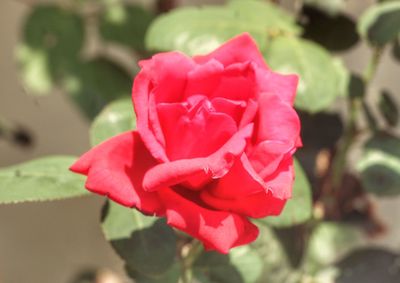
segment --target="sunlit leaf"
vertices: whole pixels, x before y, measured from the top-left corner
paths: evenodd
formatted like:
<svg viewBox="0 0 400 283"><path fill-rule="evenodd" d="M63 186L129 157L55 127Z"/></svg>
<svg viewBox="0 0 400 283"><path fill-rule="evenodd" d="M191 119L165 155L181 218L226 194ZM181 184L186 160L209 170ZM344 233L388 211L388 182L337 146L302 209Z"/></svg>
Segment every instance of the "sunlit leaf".
<svg viewBox="0 0 400 283"><path fill-rule="evenodd" d="M371 193L383 196L400 194L400 140L396 138L385 135L381 135L379 136L375 136L366 143L364 151L357 163L357 170L359 171L364 189Z"/></svg>
<svg viewBox="0 0 400 283"><path fill-rule="evenodd" d="M73 173L68 170L77 158L69 156L51 156L0 169L0 203L15 203L31 201L43 201L63 199L73 197L82 196L89 193L84 188L84 177Z"/></svg>
<svg viewBox="0 0 400 283"><path fill-rule="evenodd" d="M110 241L115 250L125 262L128 268L137 271L146 276L162 276L172 265L174 261L176 249L176 237L174 231L162 219L144 215L134 209L121 206L113 202L108 202L103 212L102 226L106 239Z"/></svg>
<svg viewBox="0 0 400 283"><path fill-rule="evenodd" d="M312 42L291 37L281 37L273 40L265 52L265 58L271 68L282 73L294 73L299 75L300 79L295 104L295 106L299 109L313 113L327 109L335 101L337 97L344 95L347 91L347 87L349 79L349 74L339 60L331 57L327 51L318 45Z"/></svg>
<svg viewBox="0 0 400 283"><path fill-rule="evenodd" d="M103 111L96 117L91 127L90 132L91 141L92 147L114 136L129 130L134 130L136 126L135 115L133 109L132 102L130 98L124 98L111 103L105 107Z"/></svg>
<svg viewBox="0 0 400 283"><path fill-rule="evenodd" d="M229 39L244 32L249 32L259 44L260 48L264 48L268 39L269 35L282 33L297 34L300 28L296 26L294 18L273 4L255 1L233 1L224 6L207 6L200 8L178 8L167 14L160 16L152 23L146 36L146 45L148 49L165 51L178 50L191 55L203 54L211 51Z"/></svg>
<svg viewBox="0 0 400 283"><path fill-rule="evenodd" d="M390 1L376 4L373 6L369 7L359 20L358 26L358 30L361 36L369 41L372 45L382 46L390 42L395 40L400 34L400 2L396 1Z"/></svg>

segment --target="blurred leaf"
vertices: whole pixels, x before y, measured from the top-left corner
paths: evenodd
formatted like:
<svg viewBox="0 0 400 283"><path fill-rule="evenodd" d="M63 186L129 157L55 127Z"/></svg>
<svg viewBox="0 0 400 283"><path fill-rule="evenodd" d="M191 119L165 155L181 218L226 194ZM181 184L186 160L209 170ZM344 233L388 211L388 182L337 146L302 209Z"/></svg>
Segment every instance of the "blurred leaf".
<svg viewBox="0 0 400 283"><path fill-rule="evenodd" d="M293 192L292 198L288 200L282 212L279 216L272 216L261 219L259 221L268 225L276 227L289 227L294 225L303 223L310 219L312 215L312 207L311 188L309 182L305 173L299 162L296 159L294 163L295 175L295 181L293 187Z"/></svg>
<svg viewBox="0 0 400 283"><path fill-rule="evenodd" d="M399 107L394 99L392 94L391 94L386 90L382 90L379 103L379 107L382 114L385 119L390 126L395 126L398 124L400 116L399 109Z"/></svg>
<svg viewBox="0 0 400 283"><path fill-rule="evenodd" d="M113 202L108 202L103 212L102 228L105 235L106 239L110 241L113 247L125 262L128 268L137 271L146 276L161 276L171 268L175 257L176 247L176 237L174 231L166 224L164 220L154 217L144 215L134 209L121 206Z"/></svg>
<svg viewBox="0 0 400 283"><path fill-rule="evenodd" d="M344 9L346 3L345 0L303 0L306 5L314 7L319 10L325 12L330 15L333 16L339 13Z"/></svg>
<svg viewBox="0 0 400 283"><path fill-rule="evenodd" d="M320 224L315 228L310 237L305 259L305 267L308 272L315 273L319 271L323 268L331 265L354 249L362 244L361 233L357 228L349 224L325 222Z"/></svg>
<svg viewBox="0 0 400 283"><path fill-rule="evenodd" d="M299 267L303 260L307 245L309 234L308 230L307 225L296 225L291 227L281 228L276 228L273 230L275 234L277 239L282 246L282 247L285 252L287 259L291 266L291 267L295 269Z"/></svg>
<svg viewBox="0 0 400 283"><path fill-rule="evenodd" d="M285 33L294 34L299 33L299 28L295 23L294 18L273 4L255 1L233 1L224 6L206 6L202 8L189 7L176 9L169 13L160 16L152 23L146 36L146 45L148 49L164 51L177 50L184 52L190 55L204 54L213 50L229 39L244 32L249 32L259 44L260 49L266 46L266 41L271 34Z"/></svg>
<svg viewBox="0 0 400 283"><path fill-rule="evenodd" d="M356 28L356 22L344 14L339 14L334 16L328 15L315 8L308 6L304 6L302 13L307 19L306 23L303 25L304 29L303 37L314 41L320 44L326 48L333 51L342 51L352 47L360 40Z"/></svg>
<svg viewBox="0 0 400 283"><path fill-rule="evenodd" d="M108 6L100 17L99 22L99 27L102 37L106 40L123 44L137 50L142 51L145 49L144 44L144 40L147 29L153 19L153 15L148 11L139 6L133 5L123 5L114 3Z"/></svg>
<svg viewBox="0 0 400 283"><path fill-rule="evenodd" d="M90 133L92 147L116 135L136 128L136 122L131 99L129 98L125 98L112 102L103 109L101 113L97 116L91 126Z"/></svg>
<svg viewBox="0 0 400 283"><path fill-rule="evenodd" d="M128 268L126 268L129 276L134 279L136 283L178 283L181 273L179 264L175 263L174 263L171 268L170 268L164 273L160 275L148 276L147 276L136 271Z"/></svg>
<svg viewBox="0 0 400 283"><path fill-rule="evenodd" d="M358 30L361 36L369 41L373 45L382 46L394 40L399 36L400 30L400 2L396 1L390 2L380 3L370 7L362 16L359 21L358 26Z"/></svg>
<svg viewBox="0 0 400 283"><path fill-rule="evenodd" d="M54 5L39 4L41 5L36 5L24 23L22 40L17 48L17 60L20 66L22 81L29 91L35 94L48 94L54 85L55 81L74 65L78 57L83 43L84 35L83 21L78 15Z"/></svg>
<svg viewBox="0 0 400 283"><path fill-rule="evenodd" d="M108 60L101 58L76 65L75 71L71 73L63 79L63 87L85 113L90 118L94 118L102 109L108 103L116 99L130 96L132 85L132 78L125 70Z"/></svg>
<svg viewBox="0 0 400 283"><path fill-rule="evenodd" d="M400 270L399 265L400 255L383 249L375 248L370 248L366 249L357 250L342 260L336 265L340 269L340 274L336 281L338 283L353 283L357 282L370 283L382 282L387 283L396 283L400 282Z"/></svg>
<svg viewBox="0 0 400 283"><path fill-rule="evenodd" d="M315 44L309 41L299 39L292 37L281 37L272 41L265 53L265 57L269 65L276 71L284 73L293 73L298 74L300 78L295 105L298 109L313 113L321 111L326 109L334 102L336 98L346 93L349 76L346 70L338 59L333 59L326 50Z"/></svg>
<svg viewBox="0 0 400 283"><path fill-rule="evenodd" d="M400 140L396 138L385 135L375 136L368 141L366 145L363 153L360 159L357 163L357 169L361 176L361 181L365 190L371 193L382 196L400 194Z"/></svg>
<svg viewBox="0 0 400 283"><path fill-rule="evenodd" d="M259 255L262 260L263 264L262 274L260 278L257 282L260 283L272 283L293 282L287 279L293 275L293 270L289 264L288 258L292 255L286 253L278 239L276 234L270 228L263 226L259 226L260 234L256 241L250 245Z"/></svg>
<svg viewBox="0 0 400 283"><path fill-rule="evenodd" d="M194 267L194 273L196 278L202 283L256 283L260 276L261 276L263 264L259 255L248 246L243 246L231 250L230 255L225 255L214 252L205 252L196 260Z"/></svg>
<svg viewBox="0 0 400 283"><path fill-rule="evenodd" d="M76 158L69 156L51 156L0 169L0 203L15 203L31 201L47 201L82 196L89 193L83 188L84 181L84 177L70 172L68 169L74 162Z"/></svg>

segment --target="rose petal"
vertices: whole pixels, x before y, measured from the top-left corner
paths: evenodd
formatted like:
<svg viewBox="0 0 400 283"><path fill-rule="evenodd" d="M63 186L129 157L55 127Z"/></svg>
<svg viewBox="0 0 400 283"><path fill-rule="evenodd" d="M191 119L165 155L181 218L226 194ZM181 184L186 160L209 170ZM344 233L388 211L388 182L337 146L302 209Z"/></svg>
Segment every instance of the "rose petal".
<svg viewBox="0 0 400 283"><path fill-rule="evenodd" d="M267 140L286 142L295 147L296 142L299 138L300 132L300 121L298 115L290 104L282 100L277 95L266 93L261 93L259 99L259 113L257 131L257 143Z"/></svg>
<svg viewBox="0 0 400 283"><path fill-rule="evenodd" d="M222 63L225 67L235 63L254 62L259 66L268 69L268 68L255 42L248 33L244 33L228 41L220 47L214 51L207 55L203 56L198 56L194 58L195 62L203 64L210 60L215 59Z"/></svg>
<svg viewBox="0 0 400 283"><path fill-rule="evenodd" d="M259 91L265 93L271 93L277 95L281 99L293 106L295 98L299 79L297 75L284 75L271 71L266 71L261 68L255 68L257 76L258 85L259 87Z"/></svg>
<svg viewBox="0 0 400 283"><path fill-rule="evenodd" d="M291 198L295 174L293 164L293 159L291 155L282 161L274 173L270 175L266 176L261 176L264 180L268 187L268 188L272 193L274 197L281 199L287 199Z"/></svg>
<svg viewBox="0 0 400 283"><path fill-rule="evenodd" d="M193 158L206 157L215 152L229 140L237 130L236 122L230 116L223 113L216 112L211 102L205 96L192 96L191 99L199 98L192 103L178 103L170 104L162 103L157 106L159 116L166 142L166 149L167 155L170 161Z"/></svg>
<svg viewBox="0 0 400 283"><path fill-rule="evenodd" d="M154 115L155 108L154 104L162 102L176 102L181 100L183 95L185 86L187 81L187 73L194 68L195 64L192 59L178 52L171 52L167 53L161 53L152 57L152 59L140 62L142 69L136 77L133 85L132 96L137 119L137 129L146 146L154 157L158 160L164 162L168 161L162 142L162 137L159 136L159 125L157 125L157 120ZM150 97L152 92L154 100L151 104Z"/></svg>
<svg viewBox="0 0 400 283"><path fill-rule="evenodd" d="M159 194L166 206L166 211L167 223L172 226L187 233L203 242L205 246L208 250L216 250L222 253L228 253L231 248L249 243L255 240L258 235L258 228L245 218L233 213L222 211L217 211L205 208L192 201L185 198L170 188L160 190Z"/></svg>
<svg viewBox="0 0 400 283"><path fill-rule="evenodd" d="M150 191L154 191L168 186L172 186L181 183L191 181L191 177L195 179L198 186L204 185L202 184L213 179L220 178L226 174L234 163L235 158L242 154L247 144L246 140L252 135L253 129L253 124L250 124L234 134L231 139L216 152L207 157L188 159L183 159L160 164L152 168L145 174L143 184L145 190Z"/></svg>
<svg viewBox="0 0 400 283"><path fill-rule="evenodd" d="M111 199L123 205L130 207L136 207L143 212L149 214L163 214L164 210L163 206L157 194L153 193L145 192L142 187L142 182L145 172L156 163L147 150L137 132L126 132L110 139L93 148L82 156L76 163L71 166L70 170L80 174L87 175L86 188L91 191L99 194L108 196Z"/></svg>
<svg viewBox="0 0 400 283"><path fill-rule="evenodd" d="M254 170L244 153L235 163L230 172L210 186L209 188L201 192L201 199L208 205L216 209L229 211L250 217L256 218L260 218L272 215L279 215L284 206L286 199L280 199L275 197L269 189L267 185Z"/></svg>

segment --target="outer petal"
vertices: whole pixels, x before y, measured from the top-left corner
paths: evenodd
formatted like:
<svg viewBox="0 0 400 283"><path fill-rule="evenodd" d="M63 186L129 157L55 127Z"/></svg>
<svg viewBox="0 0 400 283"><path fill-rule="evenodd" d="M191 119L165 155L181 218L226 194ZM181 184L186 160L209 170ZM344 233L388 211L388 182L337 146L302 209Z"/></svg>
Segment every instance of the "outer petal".
<svg viewBox="0 0 400 283"><path fill-rule="evenodd" d="M189 184L196 187L200 187L210 180L220 178L226 174L234 163L235 158L242 154L246 146L248 138L252 135L253 129L253 124L249 124L241 130L236 133L230 140L217 151L209 156L203 158L183 159L160 164L151 169L145 174L143 184L145 190L150 191L154 191L166 187L172 186L180 183L189 182ZM195 180L195 184L190 183Z"/></svg>
<svg viewBox="0 0 400 283"><path fill-rule="evenodd" d="M146 146L154 157L160 161L166 162L168 159L165 153L162 134L157 119L155 105L161 102L176 102L181 101L184 91L187 79L187 74L195 65L192 59L178 52L171 52L169 53L162 53L154 56L152 59L140 62L142 69L135 79L132 91L132 96L137 118L137 129Z"/></svg>
<svg viewBox="0 0 400 283"><path fill-rule="evenodd" d="M268 69L268 68L264 61L263 57L258 49L257 45L248 33L244 33L244 34L237 36L230 40L214 51L207 55L203 56L198 56L194 58L195 61L202 64L212 59L215 59L222 63L225 67L235 63L254 62L259 66Z"/></svg>
<svg viewBox="0 0 400 283"><path fill-rule="evenodd" d="M266 140L286 142L295 147L300 134L300 121L298 115L290 104L280 99L277 95L268 93L261 93L259 99L259 112L257 132L257 142L261 142Z"/></svg>
<svg viewBox="0 0 400 283"><path fill-rule="evenodd" d="M71 166L70 170L80 174L87 175L86 188L91 191L99 194L108 196L111 199L123 205L130 207L136 207L144 213L160 215L164 213L164 209L157 194L153 193L145 192L142 187L142 182L145 172L156 163L147 150L137 132L126 132L108 140L95 147L81 157L76 163Z"/></svg>
<svg viewBox="0 0 400 283"><path fill-rule="evenodd" d="M210 250L216 250L222 253L228 253L231 248L249 243L255 240L258 235L258 228L245 218L236 214L224 211L217 211L205 208L192 201L185 198L175 191L168 188L159 191L160 196L166 205L166 215L168 224L189 234L203 242L206 248Z"/></svg>
<svg viewBox="0 0 400 283"><path fill-rule="evenodd" d="M257 82L259 87L259 91L263 93L272 93L276 95L281 99L291 105L293 105L295 98L296 93L299 79L297 75L284 75L271 71L265 71L264 69L255 67L256 72L257 76Z"/></svg>
<svg viewBox="0 0 400 283"><path fill-rule="evenodd" d="M271 215L278 215L282 210L286 200L285 198L278 198L273 195L272 188L261 179L253 169L245 154L243 154L241 158L237 160L229 173L213 184L206 190L202 191L201 196L202 200L208 205L216 209L229 211L255 218L265 217Z"/></svg>

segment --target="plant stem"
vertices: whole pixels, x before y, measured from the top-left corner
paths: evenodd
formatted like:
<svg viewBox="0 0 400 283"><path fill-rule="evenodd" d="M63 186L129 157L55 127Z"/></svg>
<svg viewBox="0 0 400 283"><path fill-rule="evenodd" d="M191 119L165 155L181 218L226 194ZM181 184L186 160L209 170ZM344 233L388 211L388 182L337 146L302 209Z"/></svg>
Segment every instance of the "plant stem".
<svg viewBox="0 0 400 283"><path fill-rule="evenodd" d="M194 240L191 245L188 252L187 251L187 255L183 256L182 255L181 261L182 271L181 275L182 283L191 283L192 281L193 276L193 272L192 268L193 264L202 251L203 250L201 242L197 240Z"/></svg>
<svg viewBox="0 0 400 283"><path fill-rule="evenodd" d="M333 162L332 184L334 189L336 189L340 187L345 172L346 166L346 161L347 155L354 138L357 133L357 118L362 108L363 103L363 99L359 97L353 97L350 95L348 107L349 107L349 116L346 127L345 132ZM368 92L369 87L371 82L375 75L383 52L383 48L376 47L373 51L372 55L364 72L363 77L365 85L365 92Z"/></svg>

